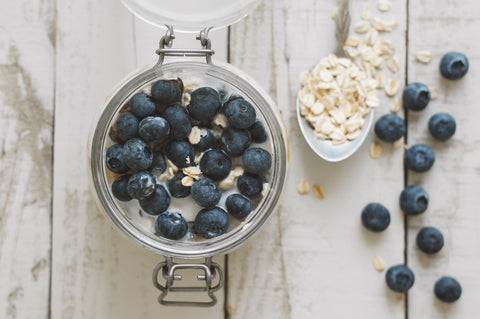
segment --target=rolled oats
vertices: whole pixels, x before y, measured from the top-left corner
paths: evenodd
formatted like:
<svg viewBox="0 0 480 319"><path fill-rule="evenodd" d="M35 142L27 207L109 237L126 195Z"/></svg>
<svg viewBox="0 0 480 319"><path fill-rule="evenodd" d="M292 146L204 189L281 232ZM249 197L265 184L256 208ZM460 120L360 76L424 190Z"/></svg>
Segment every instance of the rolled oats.
<svg viewBox="0 0 480 319"><path fill-rule="evenodd" d="M184 174L193 178L197 180L201 178L202 173L199 167L197 166L191 166L184 168L183 171Z"/></svg>
<svg viewBox="0 0 480 319"><path fill-rule="evenodd" d="M393 73L399 72L400 66L398 59L395 57L390 57L387 61L387 66L389 70Z"/></svg>
<svg viewBox="0 0 480 319"><path fill-rule="evenodd" d="M362 18L364 20L368 20L370 19L371 11L371 7L368 3L367 5L365 5L362 11L361 19Z"/></svg>
<svg viewBox="0 0 480 319"><path fill-rule="evenodd" d="M373 260L373 264L376 270L380 272L382 272L384 270L385 266L385 264L383 260L380 256L374 256Z"/></svg>
<svg viewBox="0 0 480 319"><path fill-rule="evenodd" d="M390 103L390 111L393 113L397 113L400 109L402 105L401 102L401 100L397 98L393 98Z"/></svg>
<svg viewBox="0 0 480 319"><path fill-rule="evenodd" d="M213 126L223 129L227 128L229 125L228 121L225 115L221 113L217 113L214 117L214 118L212 122Z"/></svg>
<svg viewBox="0 0 480 319"><path fill-rule="evenodd" d="M319 199L323 199L325 196L325 192L322 186L318 184L314 184L313 186L313 190L315 194Z"/></svg>
<svg viewBox="0 0 480 319"><path fill-rule="evenodd" d="M302 178L302 179L299 180L298 184L297 189L300 194L305 194L309 193L310 189L310 188L309 184L307 180Z"/></svg>
<svg viewBox="0 0 480 319"><path fill-rule="evenodd" d="M346 46L353 47L357 47L360 43L361 41L359 37L355 35L349 35L347 39L344 44Z"/></svg>
<svg viewBox="0 0 480 319"><path fill-rule="evenodd" d="M380 11L385 12L390 10L391 4L388 0L379 0L377 3L377 9Z"/></svg>
<svg viewBox="0 0 480 319"><path fill-rule="evenodd" d="M195 145L199 143L201 139L202 135L202 128L201 130L198 126L194 126L191 131L188 137L190 144Z"/></svg>
<svg viewBox="0 0 480 319"><path fill-rule="evenodd" d="M436 87L428 86L429 89L431 94L431 100L434 100L438 98L439 94L439 92L437 88Z"/></svg>
<svg viewBox="0 0 480 319"><path fill-rule="evenodd" d="M172 162L168 159L167 160L167 164L169 167L169 169L170 167L175 174L178 170L178 167Z"/></svg>
<svg viewBox="0 0 480 319"><path fill-rule="evenodd" d="M422 50L423 51L418 51L415 55L416 60L419 62L426 64L430 62L432 60L433 56L431 52L430 51Z"/></svg>
<svg viewBox="0 0 480 319"><path fill-rule="evenodd" d="M366 33L371 27L370 22L365 20L360 21L355 27L355 32L358 33Z"/></svg>
<svg viewBox="0 0 480 319"><path fill-rule="evenodd" d="M191 187L193 185L194 181L194 179L193 178L189 176L186 176L182 178L181 182L183 186L187 187Z"/></svg>
<svg viewBox="0 0 480 319"><path fill-rule="evenodd" d="M370 153L371 157L375 159L379 158L381 154L383 149L382 149L381 145L377 142L373 142L370 147Z"/></svg>
<svg viewBox="0 0 480 319"><path fill-rule="evenodd" d="M387 95L387 96L392 97L396 95L399 89L399 84L397 80L393 78L392 78L388 80L384 90Z"/></svg>

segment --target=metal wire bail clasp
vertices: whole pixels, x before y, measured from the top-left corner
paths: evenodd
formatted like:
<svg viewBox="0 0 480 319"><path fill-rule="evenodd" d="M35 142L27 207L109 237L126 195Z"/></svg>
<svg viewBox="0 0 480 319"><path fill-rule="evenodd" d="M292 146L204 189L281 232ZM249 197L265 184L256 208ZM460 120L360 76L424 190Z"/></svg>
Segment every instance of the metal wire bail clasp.
<svg viewBox="0 0 480 319"><path fill-rule="evenodd" d="M224 275L223 271L219 265L211 261L211 257L205 259L205 263L175 263L171 257L166 257L166 260L158 264L154 269L152 277L154 286L161 291L158 301L161 305L176 306L187 306L208 307L213 306L217 303L217 299L214 293L222 287L224 283ZM182 281L182 276L176 273L176 271L182 269L199 270L203 273L196 276L199 281L205 281L205 286L188 286L174 287L174 281ZM209 301L188 301L166 300L167 295L171 292L194 292L201 293L206 292ZM160 270L165 281L163 286L159 281L159 276Z"/></svg>
<svg viewBox="0 0 480 319"><path fill-rule="evenodd" d="M174 31L172 26L167 25L167 30L165 34L161 39L159 45L159 49L155 51L159 55L159 59L156 65L162 65L164 61L165 56L184 56L182 57L192 56L194 57L205 56L208 64L212 64L211 56L216 52L211 49L211 42L208 36L208 34L212 27L202 29L196 39L200 41L203 49L177 49L171 48L175 37Z"/></svg>

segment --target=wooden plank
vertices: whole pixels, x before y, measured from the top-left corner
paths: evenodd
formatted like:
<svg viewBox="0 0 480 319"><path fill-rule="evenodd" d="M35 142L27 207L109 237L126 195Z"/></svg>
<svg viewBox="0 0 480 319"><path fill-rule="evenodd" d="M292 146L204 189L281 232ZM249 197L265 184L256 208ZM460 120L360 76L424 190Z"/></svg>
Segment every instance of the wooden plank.
<svg viewBox="0 0 480 319"><path fill-rule="evenodd" d="M55 2L50 0L36 1L23 0L3 3L0 15L0 141L1 145L0 192L0 286L0 318L44 318L48 316L49 306L50 254L51 216L52 131L54 96L54 52L55 38L54 29L55 17L54 12Z"/></svg>
<svg viewBox="0 0 480 319"><path fill-rule="evenodd" d="M232 63L256 78L270 93L277 102L289 131L291 154L290 172L287 188L280 209L250 242L229 256L229 282L228 301L231 318L261 317L266 318L318 318L319 314L343 318L351 317L362 318L381 317L404 318L404 295L391 293L386 287L383 273L378 273L372 266L372 256L381 255L388 266L403 262L403 217L398 206L398 195L403 187L402 150L383 143L384 152L377 161L369 157L369 147L375 137L371 133L366 143L354 156L340 163L327 163L315 156L304 141L297 125L294 108L300 73L312 67L317 61L335 48L334 25L330 17L334 7L334 1L266 1L249 17L232 28ZM358 21L364 4L370 3L374 15L396 20L399 24L398 29L390 36L396 44L399 61L405 61L405 1L392 1L392 12L381 14L375 11L375 1L352 1L353 24ZM390 210L392 220L388 230L381 234L373 234L364 230L360 222L360 211L370 201L380 201ZM306 178L312 183L321 183L327 196L321 201L311 194L300 196L296 189L299 178ZM389 105L383 97L384 104L376 113L376 118L388 112ZM397 77L401 84L405 75L402 71Z"/></svg>
<svg viewBox="0 0 480 319"><path fill-rule="evenodd" d="M480 7L477 1L464 1L460 4L445 0L436 1L428 0L419 2L410 0L409 19L409 82L420 81L439 89L439 98L431 102L424 111L417 113L409 112L409 131L408 144L423 143L431 146L436 155L436 162L431 170L423 174L408 173L409 184L419 184L427 190L430 196L429 208L424 215L409 218L408 237L408 247L409 263L416 276L416 282L409 295L410 318L471 318L478 315L478 303L476 291L480 290L480 279L477 275L480 261L478 226L480 222L480 217L477 212L480 202L478 191L480 185L478 163L480 153L477 121L479 93L477 86L480 76L476 71L480 61L480 46L474 36L480 28L480 20L478 14ZM457 51L464 52L470 60L470 72L460 81L449 81L442 78L438 70L441 57L448 51ZM457 131L451 140L444 142L435 141L430 135L427 129L427 124L430 117L437 112L447 112L455 117L457 124ZM432 256L425 255L416 246L415 241L418 230L425 226L435 226L443 232L445 239L445 246L439 254ZM445 275L456 277L463 287L463 295L457 303L450 305L442 303L435 298L433 291L435 280ZM430 64L424 65L415 61L414 54L420 50L430 50L434 58Z"/></svg>
<svg viewBox="0 0 480 319"><path fill-rule="evenodd" d="M115 231L94 202L88 183L86 159L86 142L93 119L92 115L100 108L105 97L121 79L139 65L152 65L155 61L154 52L161 32L150 30L142 35L149 42L135 42L134 35L133 24L134 18L122 5L119 0L102 1L58 1L57 75L55 137L54 211L52 301L52 318L155 318L173 315L177 318L185 318L208 313L215 319L223 316L223 300L220 293L220 305L214 309L170 308L160 306L156 300L159 293L151 284L151 273L155 265L164 258L142 249ZM137 52L147 52L144 56L135 58ZM149 39L146 34L153 35Z"/></svg>

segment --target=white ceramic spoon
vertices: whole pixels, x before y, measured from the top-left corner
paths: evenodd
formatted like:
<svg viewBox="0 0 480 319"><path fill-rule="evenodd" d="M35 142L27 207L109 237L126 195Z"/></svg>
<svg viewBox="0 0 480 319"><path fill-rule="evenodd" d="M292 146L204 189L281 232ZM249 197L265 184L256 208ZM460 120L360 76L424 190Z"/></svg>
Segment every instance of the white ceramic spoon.
<svg viewBox="0 0 480 319"><path fill-rule="evenodd" d="M355 139L351 141L347 141L338 145L333 145L330 140L322 140L316 137L312 127L305 118L301 116L300 109L300 103L297 95L296 106L298 124L307 143L316 154L327 161L334 162L342 161L352 155L362 145L370 131L374 116L373 108L364 118L365 122L361 129L360 135ZM348 30L350 23L350 19L348 7L348 0L342 2L341 8L336 18L336 26L337 50L336 54L339 56L345 56L343 49L343 45L348 35Z"/></svg>

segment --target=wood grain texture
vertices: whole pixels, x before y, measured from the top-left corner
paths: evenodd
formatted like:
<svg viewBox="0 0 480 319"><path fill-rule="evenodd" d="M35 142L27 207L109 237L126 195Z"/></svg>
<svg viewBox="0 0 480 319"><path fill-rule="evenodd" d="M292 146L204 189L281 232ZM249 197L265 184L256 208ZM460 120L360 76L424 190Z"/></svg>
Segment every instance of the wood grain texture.
<svg viewBox="0 0 480 319"><path fill-rule="evenodd" d="M372 267L372 258L376 255L382 256L388 266L403 262L403 218L398 205L398 195L403 187L402 150L383 143L384 153L377 161L369 157L369 145L374 141L374 134L370 135L365 144L354 156L341 163L327 163L315 156L305 143L296 122L294 105L299 84L298 77L301 72L310 68L322 57L335 49L334 26L331 16L335 1L270 1L266 0L252 15L232 28L232 63L248 72L266 88L277 102L289 131L291 154L290 172L287 189L281 207L264 228L247 244L229 256L230 267L228 300L231 318L317 318L325 314L339 318L353 317L360 318L404 318L404 295L391 293L384 283L384 273L379 273ZM380 234L368 233L360 224L361 209L370 201L380 201L390 210L392 219L388 230ZM397 47L397 56L403 65L405 53L406 7L404 1L392 2L392 11L382 16L399 22L399 27L391 36ZM325 188L326 198L320 201L313 194L299 195L296 188L299 178L307 178L311 184L318 183ZM351 1L353 25L359 20L364 3L370 3L375 16L380 16L373 1ZM376 113L376 118L388 112L389 105L382 96L383 104ZM401 71L397 76L401 84L405 74Z"/></svg>
<svg viewBox="0 0 480 319"><path fill-rule="evenodd" d="M55 126L55 150L53 246L52 311L52 318L155 318L174 315L178 318L187 318L197 314L204 315L209 314L213 319L223 317L223 299L220 293L218 306L214 309L172 308L160 306L157 302L158 292L151 283L151 274L154 266L164 258L144 250L123 236L110 224L96 204L89 188L87 165L86 142L95 115L103 103L104 99L122 78L136 69L137 65L152 65L156 62L154 53L162 31L146 28L141 31L145 42L135 41L134 18L118 0L103 1L58 1L57 65L57 78ZM139 56L136 51L150 53Z"/></svg>
<svg viewBox="0 0 480 319"><path fill-rule="evenodd" d="M409 295L410 318L472 318L478 316L478 291L480 287L480 279L478 269L480 264L479 233L480 217L476 209L480 206L478 192L480 185L480 143L477 118L480 95L477 87L480 80L480 44L473 35L480 29L479 4L475 1L464 1L460 3L445 0L437 1L426 0L418 2L411 0L409 36L409 82L418 81L437 88L440 94L437 100L432 100L425 110L417 113L409 112L409 130L408 144L423 143L431 146L436 155L436 162L431 170L422 174L409 173L408 178L409 184L418 184L425 188L430 196L428 211L419 216L409 218L408 239L409 264L416 276L416 282ZM470 70L464 78L458 81L450 81L442 78L438 68L442 55L450 51L464 52L470 61ZM429 117L438 112L448 112L457 120L457 130L452 139L445 142L436 141L430 135L427 128ZM427 256L416 247L415 240L419 229L425 226L433 226L441 230L445 238L445 246L437 255ZM434 282L442 276L456 277L463 287L463 294L460 300L454 304L444 304L436 299L433 292ZM420 50L430 50L434 57L430 64L424 65L415 61L414 54Z"/></svg>
<svg viewBox="0 0 480 319"><path fill-rule="evenodd" d="M0 139L1 147L0 192L0 318L44 318L48 316L49 300L51 215L52 133L54 88L54 21L54 1L28 1L3 2L0 17Z"/></svg>

